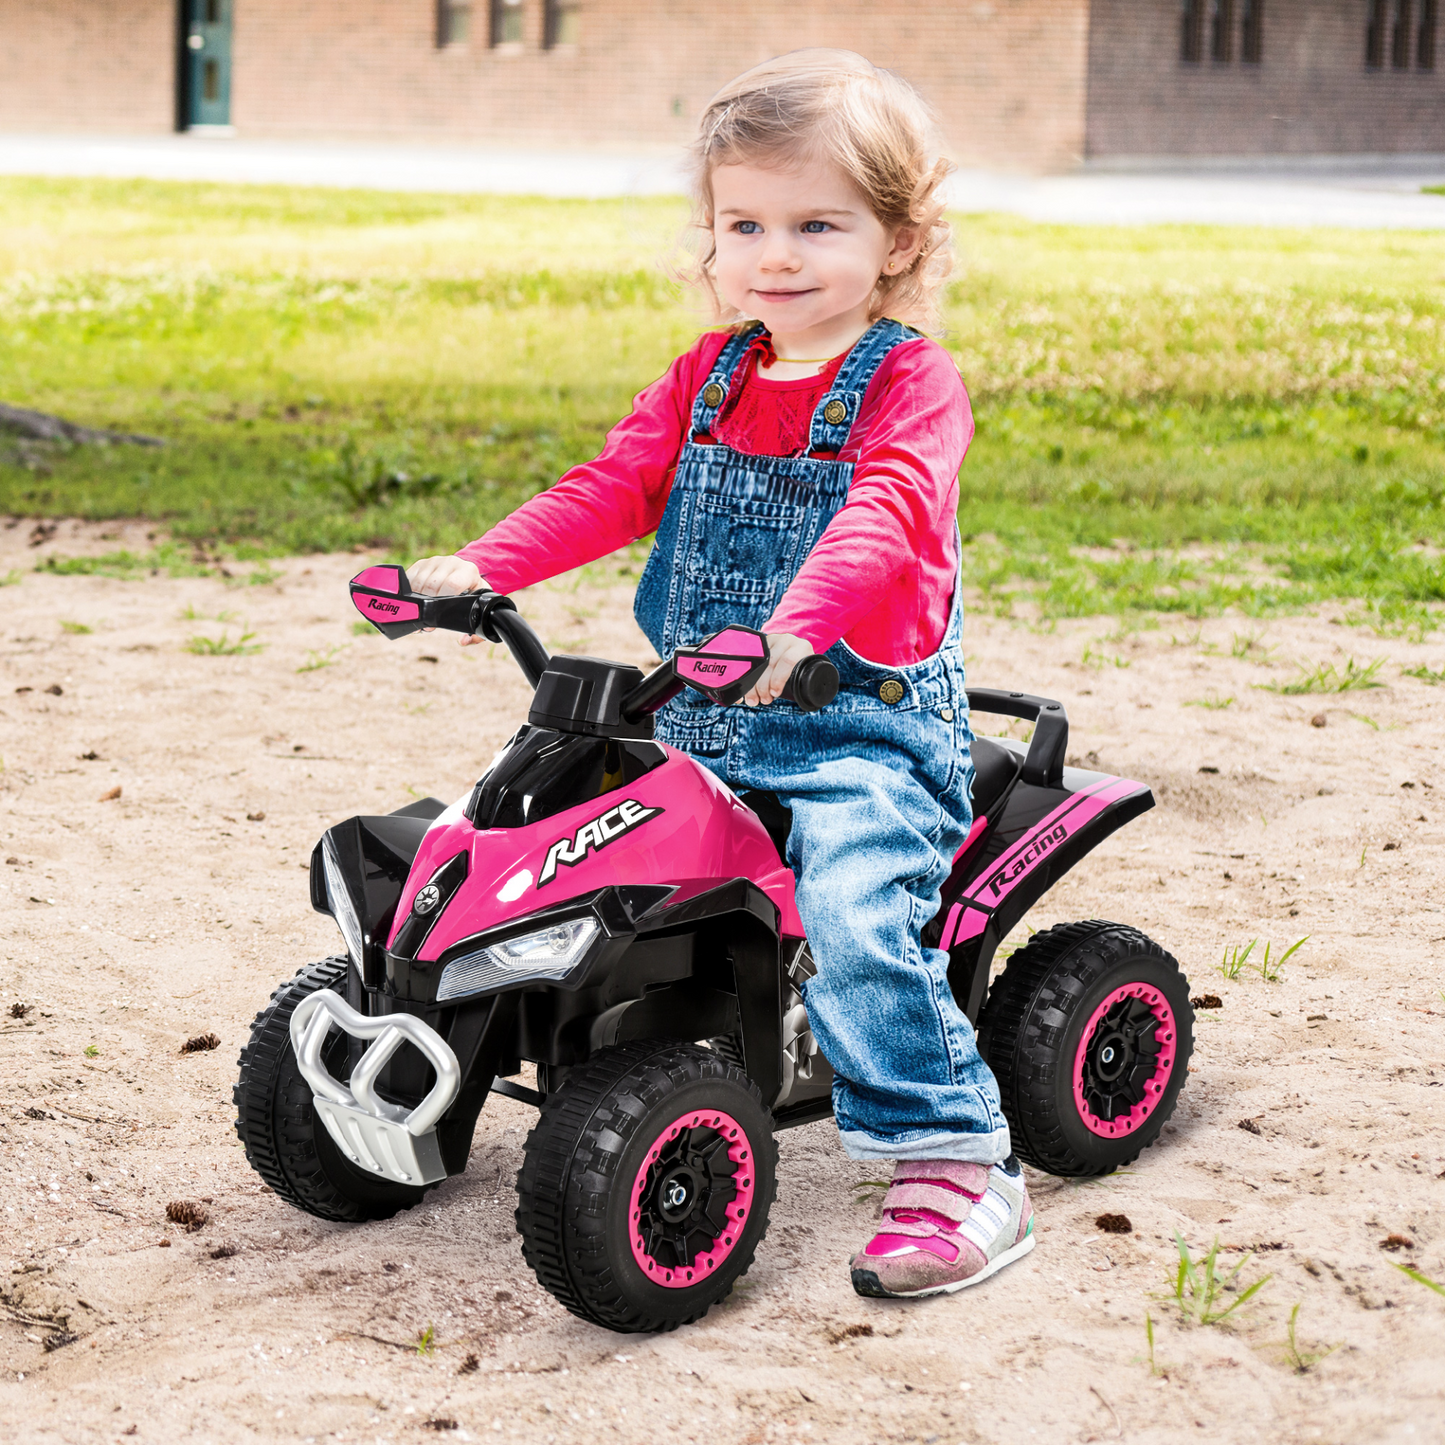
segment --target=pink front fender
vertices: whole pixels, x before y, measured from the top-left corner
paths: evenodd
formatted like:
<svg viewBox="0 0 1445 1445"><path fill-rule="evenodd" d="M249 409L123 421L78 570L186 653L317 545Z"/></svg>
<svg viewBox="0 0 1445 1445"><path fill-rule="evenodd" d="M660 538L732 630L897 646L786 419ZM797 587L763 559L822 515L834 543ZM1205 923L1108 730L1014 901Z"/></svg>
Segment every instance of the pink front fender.
<svg viewBox="0 0 1445 1445"><path fill-rule="evenodd" d="M747 877L764 889L779 909L782 932L802 936L794 899L794 881L758 817L718 780L683 753L667 747L668 761L637 781L527 827L479 831L455 809L448 809L427 832L400 897L388 947L407 916L416 894L444 864L465 850L469 855L467 880L448 904L418 952L418 960L433 961L460 940L598 888L627 884L662 884L683 879Z"/></svg>

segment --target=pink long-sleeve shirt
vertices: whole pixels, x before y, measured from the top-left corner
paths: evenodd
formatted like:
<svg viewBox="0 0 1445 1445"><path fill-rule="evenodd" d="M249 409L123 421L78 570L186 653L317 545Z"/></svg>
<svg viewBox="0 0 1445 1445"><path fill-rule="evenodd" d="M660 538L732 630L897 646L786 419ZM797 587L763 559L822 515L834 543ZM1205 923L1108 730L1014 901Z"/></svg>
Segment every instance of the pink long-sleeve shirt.
<svg viewBox="0 0 1445 1445"><path fill-rule="evenodd" d="M875 374L839 460L855 464L849 495L812 549L763 630L800 636L820 653L840 639L869 661L900 667L934 654L947 626L956 576L957 474L975 430L969 401L956 365L934 341L919 340L894 347ZM511 592L587 563L655 531L666 507L679 454L688 437L692 406L728 336L707 332L634 400L633 411L610 431L599 457L569 470L553 487L530 500L458 554L475 563L493 590Z"/></svg>

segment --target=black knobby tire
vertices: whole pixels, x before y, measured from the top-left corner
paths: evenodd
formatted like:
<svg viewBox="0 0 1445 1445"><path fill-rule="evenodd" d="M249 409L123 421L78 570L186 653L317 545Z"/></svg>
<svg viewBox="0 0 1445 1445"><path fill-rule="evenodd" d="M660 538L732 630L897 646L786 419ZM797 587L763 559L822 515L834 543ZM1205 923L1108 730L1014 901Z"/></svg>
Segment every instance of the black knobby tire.
<svg viewBox="0 0 1445 1445"><path fill-rule="evenodd" d="M979 1049L997 1078L1015 1152L1028 1163L1055 1175L1081 1177L1103 1175L1131 1162L1158 1137L1186 1080L1193 1039L1193 1017L1186 980L1173 957L1137 929L1100 919L1054 926L1037 934L1011 957L1004 971L992 987L979 1024ZM1122 1137L1104 1137L1088 1126L1075 1094L1075 1067L1086 1059L1106 1020L1089 1027L1095 1012L1122 989L1138 983L1162 996L1172 1014L1174 1037L1168 1046L1145 1040L1156 1052L1154 1104L1146 1117ZM1156 1040L1168 1032L1166 1023L1152 1029Z"/></svg>
<svg viewBox="0 0 1445 1445"><path fill-rule="evenodd" d="M696 1320L726 1295L750 1265L765 1231L776 1188L776 1151L771 1118L756 1087L741 1070L705 1048L669 1041L641 1040L606 1049L570 1071L558 1092L547 1099L527 1140L518 1182L517 1222L525 1258L542 1285L572 1313L595 1324L624 1333L665 1331ZM674 1124L708 1111L726 1114L741 1127L752 1172L746 1181L752 1192L746 1217L718 1268L682 1288L664 1287L646 1274L632 1250L632 1203L634 1183L653 1178L648 1160Z"/></svg>
<svg viewBox="0 0 1445 1445"><path fill-rule="evenodd" d="M238 1060L240 1075L233 1089L238 1131L249 1163L276 1194L299 1208L326 1220L349 1222L384 1219L421 1201L428 1189L397 1184L357 1168L344 1157L315 1113L311 1090L299 1070L288 1032L292 1015L304 997L327 987L344 996L349 963L345 957L332 957L307 966L273 992L269 1005L258 1014ZM343 1082L347 1075L345 1038L333 1031L322 1056L333 1075Z"/></svg>

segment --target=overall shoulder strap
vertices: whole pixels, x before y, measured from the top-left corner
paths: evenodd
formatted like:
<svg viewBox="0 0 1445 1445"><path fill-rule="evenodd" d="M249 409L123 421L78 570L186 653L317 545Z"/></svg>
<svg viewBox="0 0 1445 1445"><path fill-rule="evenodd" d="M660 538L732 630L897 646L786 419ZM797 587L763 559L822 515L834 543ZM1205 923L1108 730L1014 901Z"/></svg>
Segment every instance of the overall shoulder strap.
<svg viewBox="0 0 1445 1445"><path fill-rule="evenodd" d="M813 415L810 432L810 450L836 453L842 450L859 412L867 388L885 358L896 346L922 339L920 333L896 321L885 318L874 323L849 353L828 391L821 397Z"/></svg>
<svg viewBox="0 0 1445 1445"><path fill-rule="evenodd" d="M710 433L716 417L732 390L736 374L753 340L763 329L762 323L756 323L733 335L722 348L707 378L696 395L692 412L691 434Z"/></svg>

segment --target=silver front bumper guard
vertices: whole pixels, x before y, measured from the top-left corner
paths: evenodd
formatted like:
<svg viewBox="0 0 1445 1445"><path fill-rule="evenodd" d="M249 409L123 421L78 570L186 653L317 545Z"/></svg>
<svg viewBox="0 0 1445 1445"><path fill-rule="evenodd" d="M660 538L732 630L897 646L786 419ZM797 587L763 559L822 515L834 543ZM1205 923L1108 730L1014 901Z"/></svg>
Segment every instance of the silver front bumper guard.
<svg viewBox="0 0 1445 1445"><path fill-rule="evenodd" d="M292 1013L289 1033L300 1071L312 1090L316 1112L345 1157L358 1167L397 1183L418 1186L434 1183L446 1177L435 1130L436 1123L457 1097L461 1079L457 1057L443 1038L420 1019L404 1013L369 1018L353 1009L331 989L323 989L307 996ZM423 1101L411 1110L382 1101L374 1092L375 1080L402 1042L411 1042L427 1059L435 1071L436 1083ZM323 1046L333 1026L356 1038L373 1040L351 1073L349 1087L335 1080L322 1061Z"/></svg>

